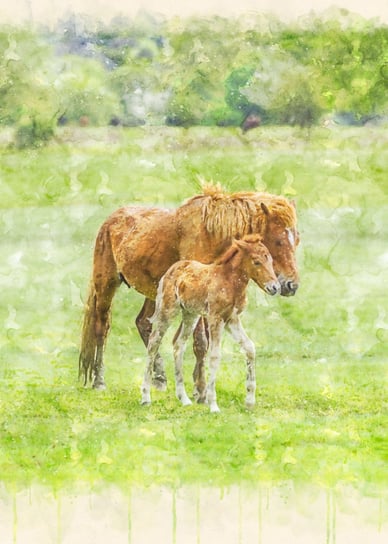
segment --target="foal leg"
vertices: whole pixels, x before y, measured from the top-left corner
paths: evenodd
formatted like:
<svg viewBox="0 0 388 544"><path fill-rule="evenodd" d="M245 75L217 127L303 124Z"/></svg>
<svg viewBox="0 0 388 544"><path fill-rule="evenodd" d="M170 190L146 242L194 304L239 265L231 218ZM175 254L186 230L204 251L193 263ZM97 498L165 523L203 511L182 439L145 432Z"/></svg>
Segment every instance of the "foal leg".
<svg viewBox="0 0 388 544"><path fill-rule="evenodd" d="M191 401L187 395L184 385L183 372L183 357L188 338L192 333L199 317L184 313L182 322L174 338L173 343L175 366L176 392L177 398L181 401L184 406L191 405Z"/></svg>
<svg viewBox="0 0 388 544"><path fill-rule="evenodd" d="M154 324L154 327L149 337L147 349L148 354L146 367L142 387L142 405L147 405L151 404L151 390L152 374L156 359L158 356L158 351L164 335L168 328L169 322L167 319L157 319Z"/></svg>
<svg viewBox="0 0 388 544"><path fill-rule="evenodd" d="M252 408L255 404L256 379L255 374L255 347L253 342L247 335L238 316L234 316L227 324L227 329L230 333L235 341L238 343L245 354L246 358L247 367L246 390L246 404L247 408Z"/></svg>
<svg viewBox="0 0 388 544"><path fill-rule="evenodd" d="M216 382L216 376L220 361L221 355L221 338L224 325L224 321L218 320L212 323L209 322L210 351L209 360L209 377L206 395L206 402L209 404L211 412L220 412L219 408L217 404L215 384Z"/></svg>
<svg viewBox="0 0 388 544"><path fill-rule="evenodd" d="M196 362L193 374L194 388L193 396L198 403L203 403L206 399L206 388L205 365L205 361L209 345L208 338L207 322L202 316L198 321L194 331L193 340L193 350L196 358Z"/></svg>
<svg viewBox="0 0 388 544"><path fill-rule="evenodd" d="M136 325L140 335L146 347L148 346L149 339L152 329L152 325L149 319L154 313L155 307L155 302L146 298L139 314L136 319ZM163 358L157 353L154 360L153 367L153 384L155 388L161 391L165 391L167 386L167 380L165 372Z"/></svg>

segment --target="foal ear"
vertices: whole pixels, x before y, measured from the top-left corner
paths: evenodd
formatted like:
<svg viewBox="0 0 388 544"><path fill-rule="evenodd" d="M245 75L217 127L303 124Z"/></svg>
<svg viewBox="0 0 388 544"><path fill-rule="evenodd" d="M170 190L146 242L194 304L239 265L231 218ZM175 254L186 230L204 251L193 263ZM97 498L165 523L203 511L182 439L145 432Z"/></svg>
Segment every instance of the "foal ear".
<svg viewBox="0 0 388 544"><path fill-rule="evenodd" d="M265 215L269 216L270 214L270 212L267 206L262 201L260 204L261 208Z"/></svg>
<svg viewBox="0 0 388 544"><path fill-rule="evenodd" d="M234 239L233 241L236 246L243 250L245 250L249 247L249 243L246 241L242 239Z"/></svg>
<svg viewBox="0 0 388 544"><path fill-rule="evenodd" d="M290 200L290 203L294 208L296 211L296 203L295 199L291 199L293 200Z"/></svg>

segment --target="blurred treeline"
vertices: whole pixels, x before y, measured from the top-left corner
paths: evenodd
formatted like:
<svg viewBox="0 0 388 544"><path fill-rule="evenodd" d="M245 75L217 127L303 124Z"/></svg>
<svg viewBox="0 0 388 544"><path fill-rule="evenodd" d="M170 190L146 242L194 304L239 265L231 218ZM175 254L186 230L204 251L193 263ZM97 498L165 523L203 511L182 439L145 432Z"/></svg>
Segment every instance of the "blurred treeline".
<svg viewBox="0 0 388 544"><path fill-rule="evenodd" d="M251 14L237 18L165 18L142 13L133 19L117 18L106 24L76 14L56 23L54 28L9 26L0 27L0 126L15 126L18 145L29 145L49 139L58 124L76 124L98 126L113 125L134 126L143 124L189 126L195 125L242 126L247 119L259 124L293 124L308 128L329 115L339 122L361 125L371 120L384 119L388 112L388 27L339 10L334 14L310 15L297 23L287 24L269 15Z"/></svg>

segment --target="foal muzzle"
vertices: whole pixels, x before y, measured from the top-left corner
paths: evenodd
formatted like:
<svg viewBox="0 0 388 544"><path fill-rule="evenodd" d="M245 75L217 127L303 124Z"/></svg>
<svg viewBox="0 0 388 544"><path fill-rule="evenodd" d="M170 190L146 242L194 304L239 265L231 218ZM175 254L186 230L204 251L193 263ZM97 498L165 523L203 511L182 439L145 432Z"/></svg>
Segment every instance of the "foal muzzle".
<svg viewBox="0 0 388 544"><path fill-rule="evenodd" d="M272 281L274 282L269 282L266 284L265 285L264 289L266 293L272 296L273 296L281 292L281 286L279 282L278 282Z"/></svg>

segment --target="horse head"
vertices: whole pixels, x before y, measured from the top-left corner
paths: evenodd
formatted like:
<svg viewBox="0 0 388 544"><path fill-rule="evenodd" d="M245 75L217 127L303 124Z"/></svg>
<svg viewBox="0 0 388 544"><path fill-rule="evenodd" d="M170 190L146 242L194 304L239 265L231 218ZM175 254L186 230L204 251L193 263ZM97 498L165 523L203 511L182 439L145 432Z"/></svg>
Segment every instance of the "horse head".
<svg viewBox="0 0 388 544"><path fill-rule="evenodd" d="M299 234L296 227L296 213L292 212L292 208L295 212L295 205L292 201L289 205L289 209L287 214L277 213L272 212L263 201L261 204L261 208L266 217L266 222L263 234L263 241L273 257L273 267L281 286L281 296L294 296L299 286L299 277L295 255L296 248L299 243Z"/></svg>

